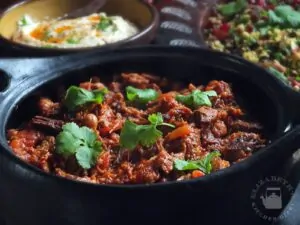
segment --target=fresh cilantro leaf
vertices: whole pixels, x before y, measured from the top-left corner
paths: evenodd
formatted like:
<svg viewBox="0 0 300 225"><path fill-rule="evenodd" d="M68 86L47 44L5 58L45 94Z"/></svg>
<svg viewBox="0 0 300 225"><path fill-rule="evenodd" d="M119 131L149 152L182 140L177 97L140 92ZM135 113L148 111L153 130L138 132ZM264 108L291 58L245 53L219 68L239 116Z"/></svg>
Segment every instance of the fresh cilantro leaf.
<svg viewBox="0 0 300 225"><path fill-rule="evenodd" d="M87 127L81 127L80 132L78 135L80 135L79 138L80 136L82 140L84 140L91 145L93 142L94 144L97 139L97 137L96 133L92 132L94 133L91 133L91 129ZM73 131L75 134L74 130L73 128Z"/></svg>
<svg viewBox="0 0 300 225"><path fill-rule="evenodd" d="M133 149L139 144L140 138L138 134L139 134L141 130L141 126L134 123L129 120L126 120L124 125L121 131L120 136L120 141L121 147L126 148L131 150Z"/></svg>
<svg viewBox="0 0 300 225"><path fill-rule="evenodd" d="M271 68L268 68L269 72L270 72L274 75L279 79L285 82L287 82L287 79L285 75L274 68L273 67L269 67Z"/></svg>
<svg viewBox="0 0 300 225"><path fill-rule="evenodd" d="M163 121L163 117L161 113L156 113L158 114L152 114L148 116L148 120L152 125L159 126L168 126L172 128L175 128L175 126L171 124L167 123L164 123Z"/></svg>
<svg viewBox="0 0 300 225"><path fill-rule="evenodd" d="M205 171L202 171L207 174L209 174L210 173L212 169L212 165L211 163L213 159L213 158L221 156L220 152L218 151L214 151L212 152L207 155L202 159L202 161L201 159L199 164L204 168L205 168Z"/></svg>
<svg viewBox="0 0 300 225"><path fill-rule="evenodd" d="M67 108L71 111L75 110L80 106L82 106L89 103L94 103L99 104L103 102L105 94L109 91L105 88L101 90L97 90L89 91L80 87L72 86L70 87L69 87L66 93L65 100L65 104Z"/></svg>
<svg viewBox="0 0 300 225"><path fill-rule="evenodd" d="M217 93L215 91L211 90L209 91L202 92L204 93L204 94L210 97L216 97L217 95Z"/></svg>
<svg viewBox="0 0 300 225"><path fill-rule="evenodd" d="M223 16L227 16L228 17L233 16L238 13L239 13L245 9L246 9L247 5L248 5L247 0L235 0L237 1L230 2L226 4L220 4L217 8L217 9Z"/></svg>
<svg viewBox="0 0 300 225"><path fill-rule="evenodd" d="M174 162L175 169L180 171L195 170L199 169L199 167L195 162L182 160L179 159L175 159Z"/></svg>
<svg viewBox="0 0 300 225"><path fill-rule="evenodd" d="M205 94L201 92L197 92L199 93L195 93L193 96L194 106L197 107L197 106L206 105L211 106L211 103L209 98L208 95Z"/></svg>
<svg viewBox="0 0 300 225"><path fill-rule="evenodd" d="M129 120L126 120L124 125L121 131L120 138L120 143L121 147L131 150L132 150L139 144L146 147L149 147L155 143L163 134L160 130L157 129L157 126L168 126L174 128L175 126L171 124L165 123L163 122L163 118L160 112L156 114L148 115L148 119L150 123L149 125L140 125L136 124Z"/></svg>
<svg viewBox="0 0 300 225"><path fill-rule="evenodd" d="M221 155L219 151L213 151L205 156L203 159L194 161L190 161L180 160L178 159L174 160L174 166L176 170L183 171L196 170L200 170L206 174L208 174L211 172L212 168L211 162L213 158L217 157Z"/></svg>
<svg viewBox="0 0 300 225"><path fill-rule="evenodd" d="M158 92L153 89L141 89L135 88L131 86L127 86L129 87L126 87L126 91L127 99L132 102L137 102L143 104L145 104L149 102L150 101L156 100L158 97Z"/></svg>
<svg viewBox="0 0 300 225"><path fill-rule="evenodd" d="M270 24L276 25L280 25L284 23L284 20L282 18L275 14L275 12L271 10L269 10L268 13L268 19Z"/></svg>
<svg viewBox="0 0 300 225"><path fill-rule="evenodd" d="M93 158L91 149L87 147L80 147L79 149L78 147L76 154L76 158L78 162L82 167L83 168L90 168L90 166L92 163Z"/></svg>
<svg viewBox="0 0 300 225"><path fill-rule="evenodd" d="M139 134L140 144L143 146L147 147L151 147L156 142L158 138L162 137L163 133L159 130L157 128L155 125L146 125L141 129Z"/></svg>
<svg viewBox="0 0 300 225"><path fill-rule="evenodd" d="M177 95L176 98L177 101L182 103L190 107L193 107L194 104L193 93L189 95Z"/></svg>
<svg viewBox="0 0 300 225"><path fill-rule="evenodd" d="M24 15L19 21L19 23L18 21L19 26L25 26L29 25L29 23L26 16Z"/></svg>
<svg viewBox="0 0 300 225"><path fill-rule="evenodd" d="M97 25L97 29L100 30L104 31L109 27L114 25L114 24L111 18L102 16L99 23Z"/></svg>
<svg viewBox="0 0 300 225"><path fill-rule="evenodd" d="M295 12L287 16L286 20L287 22L290 26L290 27L295 28L300 28L300 14L299 12L295 13Z"/></svg>
<svg viewBox="0 0 300 225"><path fill-rule="evenodd" d="M177 101L186 105L193 108L196 108L203 105L212 106L212 104L209 98L210 97L218 96L216 95L218 94L214 91L209 91L203 92L199 90L194 90L191 94L187 95L177 95L176 98Z"/></svg>
<svg viewBox="0 0 300 225"><path fill-rule="evenodd" d="M148 120L149 120L151 124L155 125L162 124L163 122L163 118L161 113L157 113L159 114L152 114L148 116Z"/></svg>
<svg viewBox="0 0 300 225"><path fill-rule="evenodd" d="M294 10L290 5L280 5L278 6L274 9L274 10L277 15L284 19L288 17L287 16L291 13L295 11Z"/></svg>
<svg viewBox="0 0 300 225"><path fill-rule="evenodd" d="M80 127L76 124L72 122L73 123L68 123L63 126L63 130L60 132L56 138L56 153L57 153L66 157L75 156L79 165L85 169L90 169L96 162L98 156L102 150L102 143L97 140L97 136L95 132L87 127Z"/></svg>
<svg viewBox="0 0 300 225"><path fill-rule="evenodd" d="M70 38L66 40L68 42L66 43L72 44L76 44L80 43L80 40L78 39Z"/></svg>
<svg viewBox="0 0 300 225"><path fill-rule="evenodd" d="M72 136L79 140L85 139L84 138L84 137L82 133L82 129L80 129L76 123L66 123L68 124L64 125L63 130L68 133L71 134L72 134Z"/></svg>
<svg viewBox="0 0 300 225"><path fill-rule="evenodd" d="M269 18L269 22L272 24L277 24L284 25L284 27L297 28L299 28L300 26L300 12L296 11L294 8L289 5L279 5L273 10L275 11L269 10L268 14Z"/></svg>
<svg viewBox="0 0 300 225"><path fill-rule="evenodd" d="M58 134L58 135L56 138L56 152L65 156L70 156L76 153L77 148L82 144L81 140L75 138L73 134L69 132L65 131Z"/></svg>

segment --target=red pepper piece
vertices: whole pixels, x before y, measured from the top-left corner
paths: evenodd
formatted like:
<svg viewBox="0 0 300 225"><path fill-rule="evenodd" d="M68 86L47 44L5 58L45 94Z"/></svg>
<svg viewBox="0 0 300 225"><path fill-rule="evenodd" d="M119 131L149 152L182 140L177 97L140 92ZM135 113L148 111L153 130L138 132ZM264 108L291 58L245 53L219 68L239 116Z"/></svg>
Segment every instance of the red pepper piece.
<svg viewBox="0 0 300 225"><path fill-rule="evenodd" d="M229 31L230 27L228 24L222 24L219 28L212 31L213 35L216 36L218 40L222 40L226 39L229 35Z"/></svg>
<svg viewBox="0 0 300 225"><path fill-rule="evenodd" d="M230 28L229 24L225 23L226 24L222 24L220 28L220 30L221 30L225 32L229 32Z"/></svg>

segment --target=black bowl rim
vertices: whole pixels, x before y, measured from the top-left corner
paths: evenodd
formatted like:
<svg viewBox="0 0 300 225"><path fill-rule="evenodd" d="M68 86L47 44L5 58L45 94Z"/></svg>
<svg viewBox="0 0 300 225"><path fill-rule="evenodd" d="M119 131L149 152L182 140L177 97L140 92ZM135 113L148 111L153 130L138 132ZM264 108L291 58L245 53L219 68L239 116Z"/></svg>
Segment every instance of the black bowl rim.
<svg viewBox="0 0 300 225"><path fill-rule="evenodd" d="M31 172L36 176L42 177L45 179L52 178L53 180L61 182L65 184L76 185L84 187L123 189L138 189L167 187L176 185L177 186L188 186L196 183L200 183L202 184L211 182L212 180L216 180L224 176L232 176L243 172L258 162L266 159L270 155L272 155L272 149L281 143L282 138L278 138L248 158L227 168L206 175L202 177L188 180L178 181L172 181L150 184L101 184L81 181L59 176L51 173L48 173L26 162L15 155L11 150L7 143L0 143L0 148L5 148L4 154L8 157L23 169L29 170ZM214 54L219 57L223 56L227 58L232 62L241 63L247 66L254 68L257 72L268 73L271 79L282 89L286 90L286 86L277 78L264 69L255 64L254 64L243 58L230 54L203 48L198 48L183 46L154 46L151 45L147 46L139 46L131 48L124 48L113 51L109 50L110 53L127 53L127 51L144 50L154 49L163 51L173 49L172 51L176 51L182 49L193 51L198 51L209 52L210 54ZM17 103L28 96L31 92L44 85L66 74L58 72L58 76L42 81L37 82L30 88L29 92L24 95L14 99L14 103ZM285 125L285 129L282 134L284 136L288 135L287 132L300 131L300 126L293 129L290 123ZM15 106L10 106L7 112L10 116ZM77 56L84 55L85 57L85 53L78 53ZM7 120L10 117L6 117ZM92 53L97 53L96 51Z"/></svg>
<svg viewBox="0 0 300 225"><path fill-rule="evenodd" d="M150 24L146 27L141 30L136 34L126 39L109 44L106 44L102 46L87 47L81 48L48 48L36 47L12 41L4 37L0 33L0 43L2 40L3 44L25 51L44 52L48 52L49 54L54 53L67 53L82 52L92 50L102 50L117 47L135 42L150 34L152 32L156 32L159 24L159 18L160 18L158 10L151 4L145 1L138 0L147 7L152 16L152 20ZM33 1L37 0L22 0L5 8L0 14L0 20L4 15L8 13L12 10L27 3Z"/></svg>

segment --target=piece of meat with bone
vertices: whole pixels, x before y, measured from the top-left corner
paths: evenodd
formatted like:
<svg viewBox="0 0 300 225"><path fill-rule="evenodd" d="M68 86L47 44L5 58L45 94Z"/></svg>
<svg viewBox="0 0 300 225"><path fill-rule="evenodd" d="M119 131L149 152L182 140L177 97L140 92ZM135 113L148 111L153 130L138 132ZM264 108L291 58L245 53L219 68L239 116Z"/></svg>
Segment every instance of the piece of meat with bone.
<svg viewBox="0 0 300 225"><path fill-rule="evenodd" d="M66 123L62 120L59 120L46 117L40 116L35 116L31 121L34 126L39 127L45 129L47 129L49 131L59 132L62 128L62 126Z"/></svg>

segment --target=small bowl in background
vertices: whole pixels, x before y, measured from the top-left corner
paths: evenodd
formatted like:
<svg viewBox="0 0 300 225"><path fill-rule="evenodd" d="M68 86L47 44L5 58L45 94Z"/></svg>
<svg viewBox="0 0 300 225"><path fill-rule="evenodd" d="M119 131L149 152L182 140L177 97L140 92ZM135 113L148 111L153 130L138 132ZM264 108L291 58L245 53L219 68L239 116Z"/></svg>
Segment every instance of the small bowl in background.
<svg viewBox="0 0 300 225"><path fill-rule="evenodd" d="M140 31L139 33L127 39L110 44L108 44L101 46L78 48L44 48L31 46L15 42L11 40L13 34L16 30L18 20L25 14L29 15L38 20L42 20L46 17L50 18L57 18L62 16L75 10L83 7L87 4L87 0L26 0L10 6L2 13L0 23L0 45L6 49L17 51L22 55L40 55L44 56L49 55L58 55L70 53L79 52L90 50L104 50L113 49L124 46L132 46L150 43L156 35L159 21L159 14L154 6L143 1L139 0L109 0L99 11L104 12L110 16L115 15L120 16L136 25Z"/></svg>

